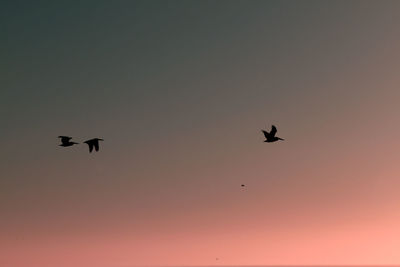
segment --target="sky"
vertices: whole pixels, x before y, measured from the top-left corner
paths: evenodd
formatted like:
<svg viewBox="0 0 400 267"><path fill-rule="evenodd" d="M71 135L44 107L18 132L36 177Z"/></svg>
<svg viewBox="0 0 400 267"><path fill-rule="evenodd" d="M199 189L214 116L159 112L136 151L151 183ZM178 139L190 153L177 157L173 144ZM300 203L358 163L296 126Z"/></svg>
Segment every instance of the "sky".
<svg viewBox="0 0 400 267"><path fill-rule="evenodd" d="M112 1L2 1L0 5L0 147L0 266L27 267L115 267L146 266L360 264L400 264L400 168L399 161L400 69L399 1ZM99 152L90 153L85 143L70 147L59 147L58 135L70 135L77 143L96 137L103 138ZM261 129L269 130L272 124L278 127L278 136L286 141L265 144Z"/></svg>

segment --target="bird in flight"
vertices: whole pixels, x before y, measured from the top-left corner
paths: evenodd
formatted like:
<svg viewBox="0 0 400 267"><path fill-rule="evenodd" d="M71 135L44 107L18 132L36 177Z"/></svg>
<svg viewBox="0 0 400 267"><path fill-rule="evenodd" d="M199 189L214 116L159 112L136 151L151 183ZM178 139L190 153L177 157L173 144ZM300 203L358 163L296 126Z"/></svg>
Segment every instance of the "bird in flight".
<svg viewBox="0 0 400 267"><path fill-rule="evenodd" d="M273 124L271 130L269 133L263 130L261 131L263 132L266 139L264 142L274 142L280 140L285 140L283 139L275 136L275 135L277 131L276 127Z"/></svg>
<svg viewBox="0 0 400 267"><path fill-rule="evenodd" d="M57 137L61 139L61 144L58 146L60 146L66 147L71 146L75 144L79 144L75 142L73 142L69 141L73 138L72 137L64 136L59 136Z"/></svg>
<svg viewBox="0 0 400 267"><path fill-rule="evenodd" d="M93 150L94 147L97 152L99 149L99 141L105 141L102 139L98 138L94 138L89 140L88 140L83 143L86 143L89 147L89 152L91 153Z"/></svg>

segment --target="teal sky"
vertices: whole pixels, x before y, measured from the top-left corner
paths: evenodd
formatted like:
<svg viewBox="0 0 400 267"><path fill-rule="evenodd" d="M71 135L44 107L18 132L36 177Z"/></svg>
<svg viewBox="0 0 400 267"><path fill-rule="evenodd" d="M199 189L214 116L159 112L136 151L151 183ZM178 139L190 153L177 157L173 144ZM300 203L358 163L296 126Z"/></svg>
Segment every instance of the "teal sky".
<svg viewBox="0 0 400 267"><path fill-rule="evenodd" d="M400 261L396 253L400 239L399 186L398 175L399 123L400 16L400 3L395 1L69 1L64 3L52 1L4 1L0 6L0 146L0 244L0 249L8 254L0 257L0 265L11 266L86 266L292 264L394 264ZM69 135L79 142L95 137L104 138L99 152L90 154L85 144L67 148L58 147L58 135ZM269 128L274 123L284 141L266 145L260 130Z"/></svg>

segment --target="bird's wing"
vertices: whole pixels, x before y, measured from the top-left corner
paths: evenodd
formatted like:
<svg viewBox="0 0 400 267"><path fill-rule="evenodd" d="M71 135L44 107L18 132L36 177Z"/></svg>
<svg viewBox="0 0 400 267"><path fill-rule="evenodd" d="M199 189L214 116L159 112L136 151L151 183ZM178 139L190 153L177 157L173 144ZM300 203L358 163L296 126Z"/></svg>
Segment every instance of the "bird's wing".
<svg viewBox="0 0 400 267"><path fill-rule="evenodd" d="M86 140L88 141L83 142L87 144L89 148L89 152L92 152L93 148L93 141L91 140Z"/></svg>
<svg viewBox="0 0 400 267"><path fill-rule="evenodd" d="M89 142L91 143L87 143L89 147L89 152L92 152L93 150L93 143Z"/></svg>
<svg viewBox="0 0 400 267"><path fill-rule="evenodd" d="M273 125L272 126L270 134L271 136L275 136L275 135L277 131L276 127Z"/></svg>
<svg viewBox="0 0 400 267"><path fill-rule="evenodd" d="M263 130L262 131L266 139L267 138L268 140L269 136L269 133Z"/></svg>
<svg viewBox="0 0 400 267"><path fill-rule="evenodd" d="M99 149L99 142L97 140L94 142L93 143L96 151L100 150Z"/></svg>

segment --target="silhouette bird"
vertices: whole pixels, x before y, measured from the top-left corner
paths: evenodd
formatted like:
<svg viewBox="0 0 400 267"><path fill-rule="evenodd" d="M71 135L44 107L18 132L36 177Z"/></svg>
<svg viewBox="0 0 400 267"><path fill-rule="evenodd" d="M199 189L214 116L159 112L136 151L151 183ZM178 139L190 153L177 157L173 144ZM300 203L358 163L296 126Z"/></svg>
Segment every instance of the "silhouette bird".
<svg viewBox="0 0 400 267"><path fill-rule="evenodd" d="M264 142L274 142L280 140L285 140L283 139L275 136L275 135L277 131L276 127L273 124L271 130L269 133L263 130L261 131L263 132L266 139Z"/></svg>
<svg viewBox="0 0 400 267"><path fill-rule="evenodd" d="M89 146L89 152L91 153L93 150L94 147L97 152L99 149L99 141L104 141L103 139L97 138L93 138L95 139L91 139L84 142L85 143Z"/></svg>
<svg viewBox="0 0 400 267"><path fill-rule="evenodd" d="M64 136L58 136L58 138L61 138L61 144L58 146L61 146L66 147L71 146L75 144L79 144L75 142L73 142L69 141L73 138L72 137Z"/></svg>

